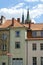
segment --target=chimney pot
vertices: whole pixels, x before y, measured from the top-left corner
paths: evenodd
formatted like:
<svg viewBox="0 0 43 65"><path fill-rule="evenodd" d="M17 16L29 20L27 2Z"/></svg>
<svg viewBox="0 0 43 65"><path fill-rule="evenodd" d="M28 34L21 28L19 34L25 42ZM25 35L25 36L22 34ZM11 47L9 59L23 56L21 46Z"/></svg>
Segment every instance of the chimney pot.
<svg viewBox="0 0 43 65"><path fill-rule="evenodd" d="M12 25L11 26L15 25L14 24L14 18L12 18Z"/></svg>
<svg viewBox="0 0 43 65"><path fill-rule="evenodd" d="M29 22L29 30L31 27L31 19Z"/></svg>
<svg viewBox="0 0 43 65"><path fill-rule="evenodd" d="M20 24L20 18L17 18L17 20Z"/></svg>

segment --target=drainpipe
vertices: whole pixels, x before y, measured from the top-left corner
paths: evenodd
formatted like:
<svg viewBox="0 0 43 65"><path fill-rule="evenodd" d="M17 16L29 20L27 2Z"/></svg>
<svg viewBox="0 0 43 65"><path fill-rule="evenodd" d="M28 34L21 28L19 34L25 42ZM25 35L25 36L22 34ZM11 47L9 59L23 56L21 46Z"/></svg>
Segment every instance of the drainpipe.
<svg viewBox="0 0 43 65"><path fill-rule="evenodd" d="M28 41L26 39L26 65L28 65Z"/></svg>

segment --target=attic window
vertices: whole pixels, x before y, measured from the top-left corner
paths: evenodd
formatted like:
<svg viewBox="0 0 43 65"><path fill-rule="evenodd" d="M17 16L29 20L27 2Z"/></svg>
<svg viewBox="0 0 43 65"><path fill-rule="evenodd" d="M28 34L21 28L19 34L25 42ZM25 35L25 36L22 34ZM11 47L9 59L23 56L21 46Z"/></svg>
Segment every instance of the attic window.
<svg viewBox="0 0 43 65"><path fill-rule="evenodd" d="M36 37L36 31L32 31L32 37Z"/></svg>
<svg viewBox="0 0 43 65"><path fill-rule="evenodd" d="M43 31L41 31L41 37L43 37Z"/></svg>

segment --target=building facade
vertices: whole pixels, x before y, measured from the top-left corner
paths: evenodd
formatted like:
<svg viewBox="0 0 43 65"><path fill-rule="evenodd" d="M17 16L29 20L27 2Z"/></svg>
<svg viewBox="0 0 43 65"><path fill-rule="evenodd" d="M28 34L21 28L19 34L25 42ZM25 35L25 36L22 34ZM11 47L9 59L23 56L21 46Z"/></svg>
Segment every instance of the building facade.
<svg viewBox="0 0 43 65"><path fill-rule="evenodd" d="M7 54L9 51L9 29L0 29L0 65L4 65L4 64L8 65L8 58ZM6 62L6 63L5 64L5 62Z"/></svg>
<svg viewBox="0 0 43 65"><path fill-rule="evenodd" d="M22 17L23 21L22 19L22 22L20 22L20 18L17 18L17 20L13 18L11 19L13 20L6 20L5 17L1 16L0 23L0 65L43 65L43 24L39 23L41 24L34 23L33 24L29 18L29 13L27 10L27 17L24 23L24 14Z"/></svg>

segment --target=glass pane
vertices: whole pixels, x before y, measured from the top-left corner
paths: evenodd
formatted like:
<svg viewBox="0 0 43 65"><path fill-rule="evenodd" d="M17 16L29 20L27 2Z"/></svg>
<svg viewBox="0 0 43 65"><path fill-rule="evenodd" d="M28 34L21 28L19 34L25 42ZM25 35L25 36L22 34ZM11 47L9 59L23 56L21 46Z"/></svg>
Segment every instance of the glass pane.
<svg viewBox="0 0 43 65"><path fill-rule="evenodd" d="M36 31L33 31L32 34L33 37L36 37Z"/></svg>

